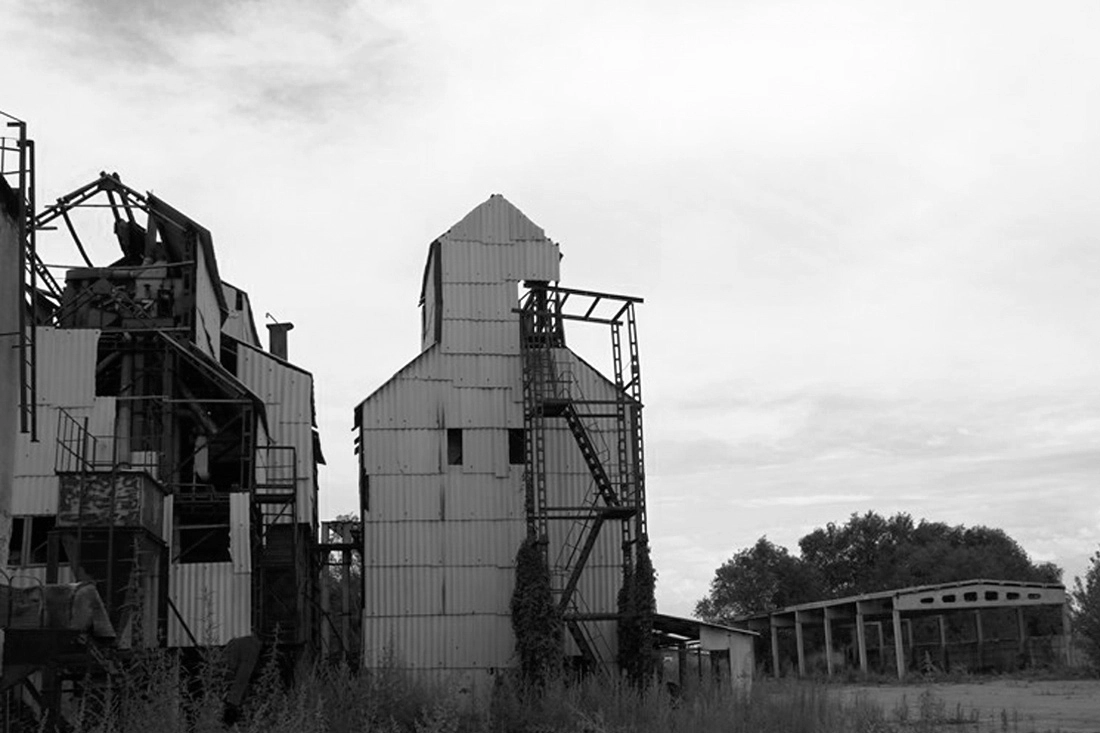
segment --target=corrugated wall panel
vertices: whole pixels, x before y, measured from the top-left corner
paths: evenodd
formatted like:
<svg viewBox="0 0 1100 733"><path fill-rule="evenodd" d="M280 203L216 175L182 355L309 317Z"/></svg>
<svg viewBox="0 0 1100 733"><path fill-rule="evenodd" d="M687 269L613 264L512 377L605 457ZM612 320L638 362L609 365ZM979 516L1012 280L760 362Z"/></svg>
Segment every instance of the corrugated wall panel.
<svg viewBox="0 0 1100 733"><path fill-rule="evenodd" d="M443 431L437 429L431 430L420 430L373 430L363 431L362 449L362 466L367 474L439 474L443 465L442 444Z"/></svg>
<svg viewBox="0 0 1100 733"><path fill-rule="evenodd" d="M522 363L518 356L487 355L452 355L444 362L442 375L453 382L456 387L502 387L507 388L522 401Z"/></svg>
<svg viewBox="0 0 1100 733"><path fill-rule="evenodd" d="M443 560L447 566L481 566L512 567L515 555L525 535L525 522L521 520L509 520L469 521L448 521L441 523Z"/></svg>
<svg viewBox="0 0 1100 733"><path fill-rule="evenodd" d="M508 476L504 478L465 474L449 478L445 487L445 505L447 520L462 519L521 519L525 518L523 476L523 466L510 466Z"/></svg>
<svg viewBox="0 0 1100 733"><path fill-rule="evenodd" d="M365 656L365 664L368 668L383 666L391 657L407 668L421 670L456 670L502 668L510 666L513 662L515 644L508 616L490 615L462 615L407 618L365 618L363 627Z"/></svg>
<svg viewBox="0 0 1100 733"><path fill-rule="evenodd" d="M443 541L442 522L426 522L400 521L399 522L371 523L364 527L364 545L363 562L368 571L365 575L370 575L374 568L412 566L437 566L443 563L442 545Z"/></svg>
<svg viewBox="0 0 1100 733"><path fill-rule="evenodd" d="M413 475L407 476L377 475L370 478L369 505L365 512L365 521L369 523L403 520L426 521L444 519L445 503L442 477L437 475Z"/></svg>
<svg viewBox="0 0 1100 733"><path fill-rule="evenodd" d="M444 320L442 349L448 354L482 354L519 355L519 336L518 329L514 323L498 321Z"/></svg>
<svg viewBox="0 0 1100 733"><path fill-rule="evenodd" d="M466 387L449 389L446 395L444 415L447 428L506 428L507 415L511 408L509 389L494 387Z"/></svg>
<svg viewBox="0 0 1100 733"><path fill-rule="evenodd" d="M50 476L18 476L14 479L11 508L11 515L52 515L57 513L59 488L59 481L56 475Z"/></svg>
<svg viewBox="0 0 1100 733"><path fill-rule="evenodd" d="M221 313L216 288L222 287L213 274L213 263L207 263L204 249L200 246L196 246L195 286L196 346L217 362L220 358L221 326Z"/></svg>
<svg viewBox="0 0 1100 733"><path fill-rule="evenodd" d="M451 615L484 614L501 614L509 609L515 581L515 570L510 567L474 567L447 567L443 569L443 589L445 612Z"/></svg>
<svg viewBox="0 0 1100 733"><path fill-rule="evenodd" d="M251 502L250 494L245 492L230 493L230 544L232 563L235 573L249 573L251 569L250 508Z"/></svg>
<svg viewBox="0 0 1100 733"><path fill-rule="evenodd" d="M77 406L90 404L94 396L95 384L95 369L100 331L96 329L56 329L48 327L39 327L36 332L38 399L40 403L55 406Z"/></svg>
<svg viewBox="0 0 1100 733"><path fill-rule="evenodd" d="M516 207L499 194L495 194L476 207L438 239L444 242L473 240L490 243L508 243L527 240L546 241L545 232L528 218Z"/></svg>
<svg viewBox="0 0 1100 733"><path fill-rule="evenodd" d="M233 563L169 564L169 595L184 621L200 644L223 645L233 638L251 633L251 574L235 572ZM173 613L169 612L168 646L192 646L191 641Z"/></svg>
<svg viewBox="0 0 1100 733"><path fill-rule="evenodd" d="M512 323L518 334L519 328L519 318L517 313L513 312L518 306L518 291L515 283L444 283L443 288L443 320L456 320L500 321Z"/></svg>
<svg viewBox="0 0 1100 733"><path fill-rule="evenodd" d="M506 429L464 429L463 434L463 448L464 470L469 473L490 474L503 478L508 477L508 438Z"/></svg>
<svg viewBox="0 0 1100 733"><path fill-rule="evenodd" d="M365 574L364 601L364 614L372 617L397 616L402 617L439 615L443 613L443 569L439 567L375 567Z"/></svg>
<svg viewBox="0 0 1100 733"><path fill-rule="evenodd" d="M47 569L44 565L28 567L7 568L6 571L13 587L22 588L46 585ZM58 583L63 584L74 582L71 569L67 564L58 566Z"/></svg>
<svg viewBox="0 0 1100 733"><path fill-rule="evenodd" d="M403 379L388 385L384 389L377 393L363 406L361 427L366 430L403 428L408 429L424 429L441 427L442 413L440 404L444 390L439 381L422 379Z"/></svg>

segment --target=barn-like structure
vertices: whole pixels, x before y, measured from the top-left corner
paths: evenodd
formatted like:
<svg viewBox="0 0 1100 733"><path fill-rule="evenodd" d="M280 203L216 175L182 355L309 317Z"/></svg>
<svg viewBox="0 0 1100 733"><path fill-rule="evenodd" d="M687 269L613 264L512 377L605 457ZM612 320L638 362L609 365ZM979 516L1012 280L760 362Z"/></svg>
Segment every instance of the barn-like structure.
<svg viewBox="0 0 1100 733"><path fill-rule="evenodd" d="M540 539L551 572L555 598L566 620L565 653L585 668L615 666L617 594L646 530L639 356L634 310L640 299L559 286L559 246L504 197L495 194L430 244L421 289L422 352L356 407L364 544L363 661L372 668L394 659L410 668L462 677L472 684L516 663L510 611L517 550L527 535ZM586 324L610 331L613 373L604 375L567 346L566 326Z"/></svg>

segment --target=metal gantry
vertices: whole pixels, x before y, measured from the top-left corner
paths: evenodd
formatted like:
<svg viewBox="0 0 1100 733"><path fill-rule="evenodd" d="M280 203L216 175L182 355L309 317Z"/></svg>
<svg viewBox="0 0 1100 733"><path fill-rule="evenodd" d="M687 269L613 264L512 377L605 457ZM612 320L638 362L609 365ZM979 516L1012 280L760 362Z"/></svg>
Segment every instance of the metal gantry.
<svg viewBox="0 0 1100 733"><path fill-rule="evenodd" d="M577 587L604 526L609 522L620 522L622 567L624 580L636 563L636 552L646 533L640 361L634 308L641 298L560 287L544 282L528 282L520 306L524 401L525 453L525 499L528 534L540 542L552 576L564 579L555 590L564 621L582 656L590 663L600 663L599 640L586 622L617 619L618 614L589 613ZM614 399L598 398L584 394L567 364L564 321L585 322L609 326L611 333ZM554 466L547 466L546 437L555 420L562 421L573 437L592 480L592 494L579 506L562 503ZM563 533L567 545L551 560L550 527L554 521L570 525ZM612 441L616 447L613 463L610 449L601 451L597 440Z"/></svg>

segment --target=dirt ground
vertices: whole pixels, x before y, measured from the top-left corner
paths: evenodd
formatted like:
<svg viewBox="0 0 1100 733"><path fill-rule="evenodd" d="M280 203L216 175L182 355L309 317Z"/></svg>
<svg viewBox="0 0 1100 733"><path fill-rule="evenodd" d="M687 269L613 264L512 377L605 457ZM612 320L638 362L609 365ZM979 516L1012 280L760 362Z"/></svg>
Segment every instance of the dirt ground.
<svg viewBox="0 0 1100 733"><path fill-rule="evenodd" d="M937 711L949 717L956 717L960 711L967 720L976 710L983 724L982 730L1006 730L1022 733L1056 731L1067 733L1100 733L1100 680L991 680L979 682L912 685L846 685L838 689L847 700L861 695L878 704L891 716L900 708L907 706L910 720L918 717L922 694L930 690L935 702L931 703Z"/></svg>

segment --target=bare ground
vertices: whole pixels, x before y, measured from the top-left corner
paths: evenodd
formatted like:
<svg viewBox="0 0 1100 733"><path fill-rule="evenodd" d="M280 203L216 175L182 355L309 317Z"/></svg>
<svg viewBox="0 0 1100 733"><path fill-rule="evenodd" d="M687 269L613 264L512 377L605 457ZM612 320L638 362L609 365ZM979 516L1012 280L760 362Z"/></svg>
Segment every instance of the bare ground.
<svg viewBox="0 0 1100 733"><path fill-rule="evenodd" d="M917 718L922 704L922 695L929 691L932 698L924 697L924 704L950 719L971 719L976 713L982 723L981 730L1004 730L1022 733L1056 731L1067 733L1100 733L1100 680L995 680L975 682L902 685L846 685L838 688L845 699L851 700L861 696L880 705L891 716L907 707L910 720Z"/></svg>

